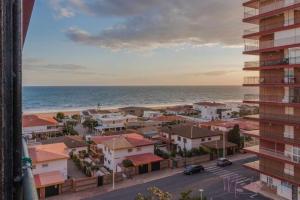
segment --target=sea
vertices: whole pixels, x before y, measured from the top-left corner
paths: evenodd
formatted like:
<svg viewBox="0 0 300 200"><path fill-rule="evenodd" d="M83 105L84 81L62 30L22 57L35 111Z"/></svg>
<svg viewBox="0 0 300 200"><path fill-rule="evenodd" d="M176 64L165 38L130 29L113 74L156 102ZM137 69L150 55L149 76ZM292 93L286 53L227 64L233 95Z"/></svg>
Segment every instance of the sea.
<svg viewBox="0 0 300 200"><path fill-rule="evenodd" d="M247 88L240 86L23 86L23 112L35 112L75 111L91 108L96 108L99 106L104 109L110 109L128 106L144 106L148 107L177 105L190 104L201 101L230 102L241 102L243 98L244 94L256 94L258 91L254 88Z"/></svg>

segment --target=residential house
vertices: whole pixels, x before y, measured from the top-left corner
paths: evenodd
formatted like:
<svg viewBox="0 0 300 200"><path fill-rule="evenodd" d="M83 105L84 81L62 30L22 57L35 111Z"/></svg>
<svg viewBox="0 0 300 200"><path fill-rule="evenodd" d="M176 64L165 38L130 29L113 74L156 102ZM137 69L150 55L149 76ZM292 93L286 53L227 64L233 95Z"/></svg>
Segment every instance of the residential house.
<svg viewBox="0 0 300 200"><path fill-rule="evenodd" d="M170 125L179 124L187 122L187 119L181 116L173 115L164 115L157 117L152 119L152 120L160 123L162 127L163 126Z"/></svg>
<svg viewBox="0 0 300 200"><path fill-rule="evenodd" d="M98 126L94 128L97 132L102 133L109 131L120 131L126 129L126 127L127 123L136 122L137 122L137 116L131 115L126 115L122 113L118 112L113 112L115 113L111 113L99 114L100 113L94 114L93 113L92 118L98 122Z"/></svg>
<svg viewBox="0 0 300 200"><path fill-rule="evenodd" d="M232 118L236 116L238 112L234 109L230 107L226 106L226 104L219 103L213 102L199 102L193 104L193 108L198 111L201 112L201 119L209 121L216 120L224 119L228 119Z"/></svg>
<svg viewBox="0 0 300 200"><path fill-rule="evenodd" d="M165 111L166 114L169 115L186 115L188 116L193 115L197 115L199 112L193 109L193 106L185 105L181 106L179 106L167 107Z"/></svg>
<svg viewBox="0 0 300 200"><path fill-rule="evenodd" d="M168 142L171 147L172 145L171 149L174 149L178 151L186 149L186 150L190 150L193 148L198 148L204 143L214 141L218 141L222 139L222 132L218 131L213 131L209 129L187 124L182 124L184 125L176 125L167 127L163 127L161 131L161 136Z"/></svg>
<svg viewBox="0 0 300 200"><path fill-rule="evenodd" d="M152 111L152 109L144 107L139 107L132 106L128 107L124 107L119 109L121 111L127 115L127 114L132 115L134 115L138 117L143 117L144 113L144 111Z"/></svg>
<svg viewBox="0 0 300 200"><path fill-rule="evenodd" d="M146 110L145 112L144 110L143 117L145 119L151 119L162 116L163 114L159 111L152 111Z"/></svg>
<svg viewBox="0 0 300 200"><path fill-rule="evenodd" d="M96 144L98 149L101 149L104 155L104 166L111 170L121 171L120 165L121 167L123 160L131 160L133 164L136 168L139 174L145 173L156 170L160 169L160 163L163 159L155 155L154 154L154 144L151 140L147 139L140 135L136 133L132 133L128 134L109 136L95 136L90 139L95 144Z"/></svg>
<svg viewBox="0 0 300 200"><path fill-rule="evenodd" d="M24 135L28 135L33 138L40 138L44 139L56 135L62 131L62 129L59 124L53 117L53 116L45 114L31 114L27 115L23 115L22 120L22 132Z"/></svg>
<svg viewBox="0 0 300 200"><path fill-rule="evenodd" d="M36 187L40 198L43 199L50 196L56 195L61 193L62 185L68 178L67 165L67 161L69 157L65 143L56 143L52 144L29 146L28 149L29 155L32 160L32 169L34 177Z"/></svg>
<svg viewBox="0 0 300 200"><path fill-rule="evenodd" d="M41 143L44 144L50 144L63 143L66 145L68 152L68 153L72 153L70 152L77 154L82 151L88 151L88 145L86 141L80 136L62 136L58 137L50 138L46 140L42 140Z"/></svg>

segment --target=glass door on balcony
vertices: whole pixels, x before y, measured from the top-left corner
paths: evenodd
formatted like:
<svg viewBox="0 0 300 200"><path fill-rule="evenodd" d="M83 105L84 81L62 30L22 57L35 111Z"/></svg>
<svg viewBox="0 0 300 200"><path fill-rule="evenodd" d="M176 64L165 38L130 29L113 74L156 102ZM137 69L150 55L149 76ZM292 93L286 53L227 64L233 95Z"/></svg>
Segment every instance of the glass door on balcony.
<svg viewBox="0 0 300 200"><path fill-rule="evenodd" d="M300 48L293 48L289 49L289 64L299 64L300 62Z"/></svg>

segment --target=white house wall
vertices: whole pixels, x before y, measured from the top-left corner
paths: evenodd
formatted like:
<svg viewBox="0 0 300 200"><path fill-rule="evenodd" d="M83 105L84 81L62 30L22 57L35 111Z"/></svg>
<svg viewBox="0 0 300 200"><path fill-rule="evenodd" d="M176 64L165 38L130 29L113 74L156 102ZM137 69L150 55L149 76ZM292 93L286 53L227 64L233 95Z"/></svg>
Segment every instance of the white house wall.
<svg viewBox="0 0 300 200"><path fill-rule="evenodd" d="M35 168L33 169L33 173L34 175L48 172L59 171L61 172L65 179L67 179L68 175L67 170L67 159L61 159L63 160L48 161L50 162L37 163L35 164Z"/></svg>

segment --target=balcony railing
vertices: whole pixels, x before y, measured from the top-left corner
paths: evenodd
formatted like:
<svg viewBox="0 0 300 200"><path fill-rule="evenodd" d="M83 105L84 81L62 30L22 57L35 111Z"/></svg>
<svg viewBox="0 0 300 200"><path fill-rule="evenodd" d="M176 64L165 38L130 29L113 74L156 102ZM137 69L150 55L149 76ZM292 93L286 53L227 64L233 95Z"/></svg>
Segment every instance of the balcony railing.
<svg viewBox="0 0 300 200"><path fill-rule="evenodd" d="M25 138L24 137L22 141L23 155L23 188L24 200L38 200L37 190L36 190L34 178L32 171L32 167L30 162L27 144L25 140Z"/></svg>
<svg viewBox="0 0 300 200"><path fill-rule="evenodd" d="M248 151L252 152L256 154L270 157L285 161L292 162L298 164L300 163L296 161L293 158L293 156L288 156L283 152L276 150L263 147L256 145L258 146L255 146L244 148L247 152Z"/></svg>
<svg viewBox="0 0 300 200"><path fill-rule="evenodd" d="M255 161L253 162L244 164L244 166L255 170L268 175L273 176L276 178L284 180L290 182L294 184L300 184L300 180L299 177L295 176L292 176L288 174L284 173L284 169L279 169L274 166L265 164L259 161Z"/></svg>
<svg viewBox="0 0 300 200"><path fill-rule="evenodd" d="M300 19L299 18L296 18L292 19L284 20L281 22L265 24L261 24L252 28L246 29L244 31L244 35L247 35L256 33L264 31L269 31L274 29L281 28L288 26L295 25L300 23Z"/></svg>
<svg viewBox="0 0 300 200"><path fill-rule="evenodd" d="M260 113L259 115L259 119L266 120L277 121L287 123L294 123L299 124L300 122L300 116L284 114L267 113Z"/></svg>
<svg viewBox="0 0 300 200"><path fill-rule="evenodd" d="M290 6L294 5L298 3L300 3L300 0L280 0L273 3L263 6L262 6L258 9L252 9L249 11L245 11L244 14L244 18L254 17L254 16L262 14L276 10Z"/></svg>
<svg viewBox="0 0 300 200"><path fill-rule="evenodd" d="M298 83L297 79L293 76L275 76L276 75L272 76L256 77L245 77L244 80L244 85L261 85L284 84L294 84Z"/></svg>
<svg viewBox="0 0 300 200"><path fill-rule="evenodd" d="M249 94L245 94L244 97L244 101L260 102L277 103L300 103L300 95L298 96L291 96L273 95L267 95Z"/></svg>
<svg viewBox="0 0 300 200"><path fill-rule="evenodd" d="M284 46L287 45L291 45L300 43L300 36L296 35L296 36L289 37L273 40L263 41L255 40L255 42L251 42L250 44L248 44L246 42L244 50L247 51L253 51L265 49L276 47Z"/></svg>
<svg viewBox="0 0 300 200"><path fill-rule="evenodd" d="M300 57L291 57L289 58L285 58L273 59L261 61L249 61L244 63L244 67L245 69L249 68L254 68L268 66L285 65L287 65L300 64Z"/></svg>
<svg viewBox="0 0 300 200"><path fill-rule="evenodd" d="M284 132L276 133L274 131L268 130L260 130L260 134L259 132L260 137L264 139L268 139L268 138L272 141L279 141L284 143L297 144L299 145L300 143L300 139L296 138L292 138L285 136L285 134Z"/></svg>

